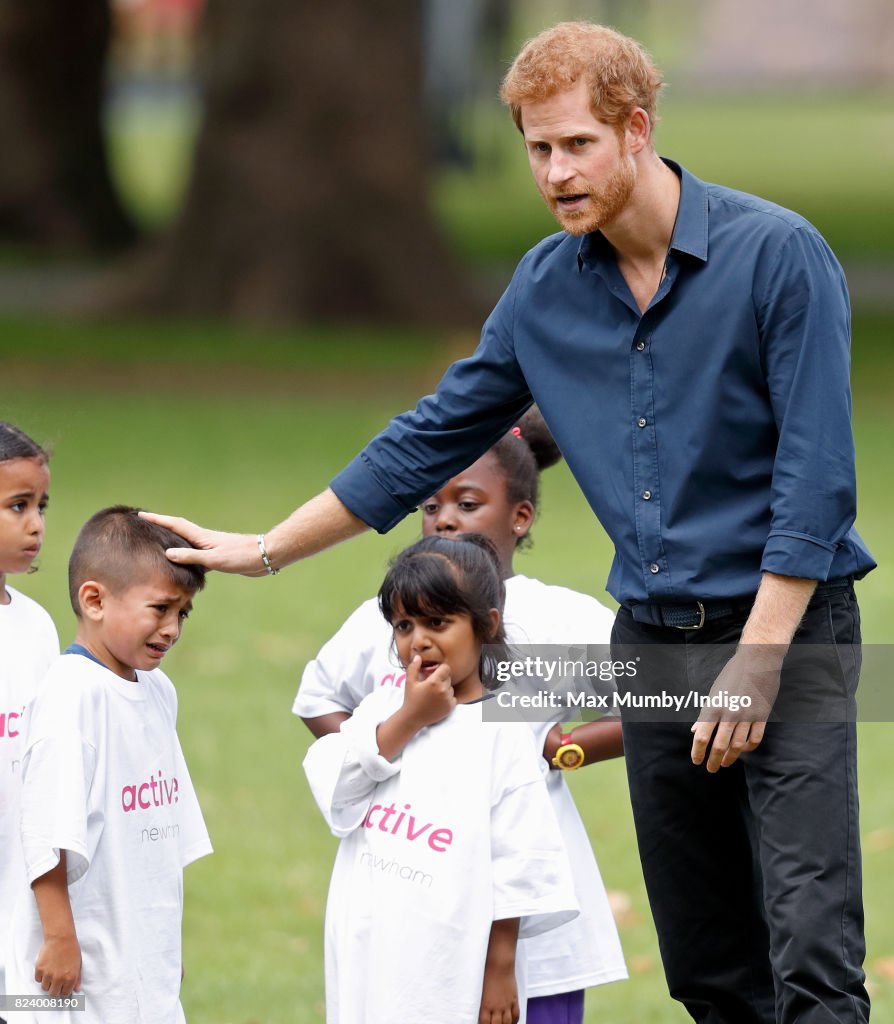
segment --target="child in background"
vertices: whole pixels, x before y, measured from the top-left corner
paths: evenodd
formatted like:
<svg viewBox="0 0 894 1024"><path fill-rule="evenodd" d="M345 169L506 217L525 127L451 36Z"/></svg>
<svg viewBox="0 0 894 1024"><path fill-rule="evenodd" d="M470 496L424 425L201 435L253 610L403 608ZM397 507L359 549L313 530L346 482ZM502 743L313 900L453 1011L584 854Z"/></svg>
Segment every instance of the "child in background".
<svg viewBox="0 0 894 1024"><path fill-rule="evenodd" d="M397 557L380 590L379 602L407 676L404 687L380 687L364 699L341 729L314 742L303 762L313 794L333 833L342 838L333 872L326 915L326 1007L328 1024L399 1024L433 1020L441 1024L497 1024L524 1019L524 969L516 960L518 938L560 926L577 913L567 856L546 790L531 731L518 725L483 721L482 706L487 693L488 666L482 664L482 645L505 645L500 613L504 592L495 553L485 537L470 535L456 542L427 537Z"/></svg>
<svg viewBox="0 0 894 1024"><path fill-rule="evenodd" d="M18 820L24 713L50 663L60 654L56 630L49 615L37 603L6 584L8 575L29 572L43 544L49 484L48 455L39 445L14 425L0 420L0 923L0 998L8 992L5 983L6 934L16 893L25 885L25 873L20 851Z"/></svg>
<svg viewBox="0 0 894 1024"><path fill-rule="evenodd" d="M82 991L87 1011L54 1010L53 1024L180 1024L182 868L212 850L176 733L177 698L173 685L158 666L178 639L196 593L204 586L204 570L168 563L164 549L184 542L173 533L139 518L136 509L119 506L97 512L80 530L69 564L69 593L78 623L76 641L53 663L31 708L22 767L22 838L28 882L16 905L6 983L15 993L64 997ZM19 1013L15 1024L31 1023L31 1014Z"/></svg>
<svg viewBox="0 0 894 1024"><path fill-rule="evenodd" d="M591 596L514 573L513 554L526 542L539 505L539 473L562 457L538 410L534 408L475 464L452 480L421 506L423 534L454 538L474 530L486 536L496 548L505 584L505 628L509 644L608 645L614 615ZM582 914L564 928L525 943L528 968L528 1024L582 1024L584 1012L584 989L628 977L622 951L604 885L585 829L561 770L552 761L562 740L581 746L587 764L623 754L620 721L610 720L580 725L564 738L559 725L531 722L537 743L550 767L548 788L570 858ZM317 737L338 729L368 693L402 687L405 677L391 659L391 634L374 598L359 607L305 668L293 709Z"/></svg>

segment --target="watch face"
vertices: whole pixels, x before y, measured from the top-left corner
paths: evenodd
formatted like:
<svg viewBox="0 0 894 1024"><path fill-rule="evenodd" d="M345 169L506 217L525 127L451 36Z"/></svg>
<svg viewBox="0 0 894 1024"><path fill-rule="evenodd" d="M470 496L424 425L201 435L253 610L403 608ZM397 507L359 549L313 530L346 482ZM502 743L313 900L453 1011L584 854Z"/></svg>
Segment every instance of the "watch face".
<svg viewBox="0 0 894 1024"><path fill-rule="evenodd" d="M582 749L576 744L571 744L561 747L556 755L556 759L560 767L565 770L575 769L581 765L584 759Z"/></svg>

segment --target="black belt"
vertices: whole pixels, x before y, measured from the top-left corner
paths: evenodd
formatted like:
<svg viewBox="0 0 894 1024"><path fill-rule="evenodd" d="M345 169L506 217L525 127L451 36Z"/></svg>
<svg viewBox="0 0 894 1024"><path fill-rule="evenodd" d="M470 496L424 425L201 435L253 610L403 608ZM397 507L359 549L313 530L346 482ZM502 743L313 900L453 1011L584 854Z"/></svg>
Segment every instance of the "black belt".
<svg viewBox="0 0 894 1024"><path fill-rule="evenodd" d="M755 595L750 595L746 597L703 601L698 600L680 604L637 604L625 606L635 620L641 623L684 630L698 630L708 622L749 611L753 604ZM853 581L849 578L840 578L819 583L813 596L824 596L849 591Z"/></svg>

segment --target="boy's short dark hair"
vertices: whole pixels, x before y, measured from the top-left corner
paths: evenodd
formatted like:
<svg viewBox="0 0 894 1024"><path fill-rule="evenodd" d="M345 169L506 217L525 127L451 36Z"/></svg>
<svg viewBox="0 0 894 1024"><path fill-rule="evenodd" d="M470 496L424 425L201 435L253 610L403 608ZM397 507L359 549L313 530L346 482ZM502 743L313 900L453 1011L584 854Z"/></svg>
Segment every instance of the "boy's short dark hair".
<svg viewBox="0 0 894 1024"><path fill-rule="evenodd" d="M95 580L104 584L114 593L120 593L136 583L148 572L156 571L164 574L172 584L190 593L199 592L205 586L205 568L195 565L180 565L170 562L164 552L169 547L190 547L189 542L175 533L140 517L138 508L119 505L103 509L93 515L82 528L75 542L69 562L69 591L71 603L76 616L81 614L78 597L79 588L86 580Z"/></svg>

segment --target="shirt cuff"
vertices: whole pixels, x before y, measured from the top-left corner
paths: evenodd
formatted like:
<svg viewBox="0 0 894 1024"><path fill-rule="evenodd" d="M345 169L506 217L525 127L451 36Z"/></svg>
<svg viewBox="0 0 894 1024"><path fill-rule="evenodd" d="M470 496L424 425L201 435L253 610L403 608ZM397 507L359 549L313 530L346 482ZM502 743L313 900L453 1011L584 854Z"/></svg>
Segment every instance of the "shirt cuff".
<svg viewBox="0 0 894 1024"><path fill-rule="evenodd" d="M347 743L348 751L348 758L353 757L366 775L376 783L380 783L397 774L401 769L401 754L390 762L379 753L377 734L378 726L390 716L388 714L372 715L355 713L350 719L343 723L340 730Z"/></svg>
<svg viewBox="0 0 894 1024"><path fill-rule="evenodd" d="M406 507L399 501L381 484L364 452L360 452L330 483L330 488L350 512L381 534L386 533L413 511L416 507Z"/></svg>
<svg viewBox="0 0 894 1024"><path fill-rule="evenodd" d="M828 579L834 557L837 550L837 545L803 534L792 531L771 531L764 549L760 571L791 577L817 580L822 582Z"/></svg>

